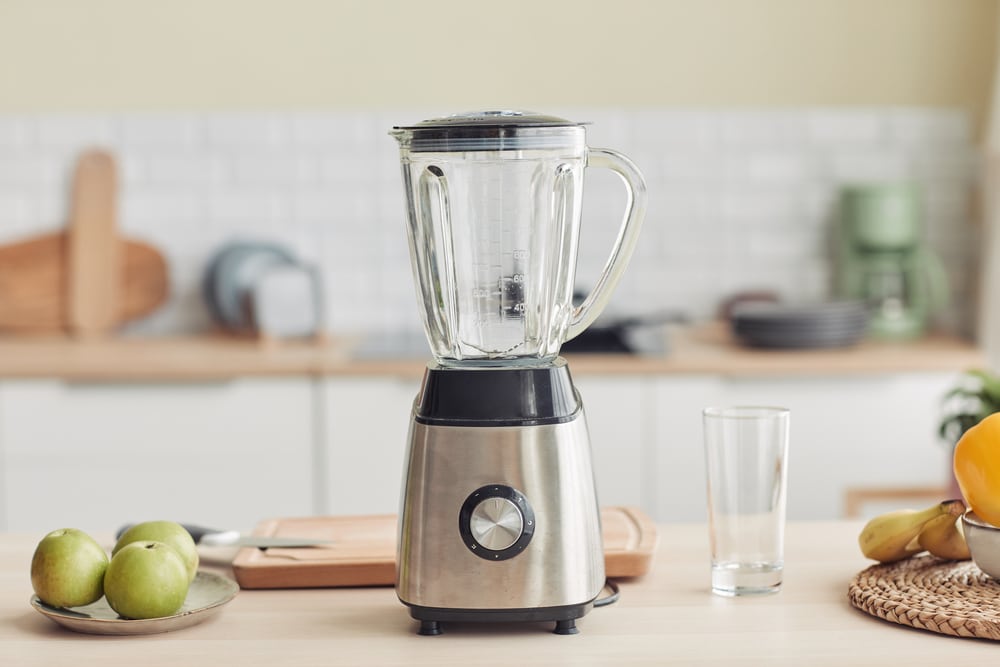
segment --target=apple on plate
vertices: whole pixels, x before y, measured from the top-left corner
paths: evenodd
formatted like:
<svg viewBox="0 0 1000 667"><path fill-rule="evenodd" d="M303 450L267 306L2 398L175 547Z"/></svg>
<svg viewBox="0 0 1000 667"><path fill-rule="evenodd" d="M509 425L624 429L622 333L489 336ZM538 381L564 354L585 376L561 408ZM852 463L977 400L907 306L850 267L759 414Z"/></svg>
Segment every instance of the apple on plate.
<svg viewBox="0 0 1000 667"><path fill-rule="evenodd" d="M109 560L106 552L91 536L80 530L72 528L63 528L48 533L38 544L33 555L31 565L31 580L34 591L43 602L51 606L61 608L81 606L97 601L104 594L103 583Z"/></svg>
<svg viewBox="0 0 1000 667"><path fill-rule="evenodd" d="M180 610L186 598L190 583L185 562L174 548L162 542L154 541L136 541L123 546L112 556L104 577L104 594L111 608L122 617L128 619L149 619L173 615Z"/></svg>
<svg viewBox="0 0 1000 667"><path fill-rule="evenodd" d="M128 528L119 538L112 551L112 558L125 546L132 543L142 541L155 541L164 543L175 549L184 562L188 576L188 582L193 581L199 565L199 557L196 545L189 532L177 522L159 520L138 523Z"/></svg>

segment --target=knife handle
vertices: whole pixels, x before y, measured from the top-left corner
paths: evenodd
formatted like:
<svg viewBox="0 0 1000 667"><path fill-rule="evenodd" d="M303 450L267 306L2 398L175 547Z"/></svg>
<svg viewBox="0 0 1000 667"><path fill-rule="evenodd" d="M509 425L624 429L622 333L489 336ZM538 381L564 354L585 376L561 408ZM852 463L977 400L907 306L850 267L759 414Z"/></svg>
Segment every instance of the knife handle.
<svg viewBox="0 0 1000 667"><path fill-rule="evenodd" d="M195 543L199 544L206 535L224 534L230 531L221 531L216 529L190 524L181 524L188 532L192 537ZM136 524L127 524L119 528L115 535L116 540L121 538L124 532Z"/></svg>

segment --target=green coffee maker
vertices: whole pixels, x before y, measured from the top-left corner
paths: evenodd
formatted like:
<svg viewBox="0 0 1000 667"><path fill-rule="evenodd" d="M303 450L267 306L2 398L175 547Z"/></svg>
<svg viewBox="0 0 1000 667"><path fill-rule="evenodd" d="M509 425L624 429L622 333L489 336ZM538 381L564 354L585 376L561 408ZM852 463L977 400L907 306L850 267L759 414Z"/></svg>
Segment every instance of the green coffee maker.
<svg viewBox="0 0 1000 667"><path fill-rule="evenodd" d="M874 337L890 339L914 338L925 333L931 316L947 303L948 284L946 273L940 260L926 245L922 235L923 219L919 187L910 183L852 185L843 188L840 197L840 218L837 247L837 291L841 297L866 301L871 309L869 332Z"/></svg>

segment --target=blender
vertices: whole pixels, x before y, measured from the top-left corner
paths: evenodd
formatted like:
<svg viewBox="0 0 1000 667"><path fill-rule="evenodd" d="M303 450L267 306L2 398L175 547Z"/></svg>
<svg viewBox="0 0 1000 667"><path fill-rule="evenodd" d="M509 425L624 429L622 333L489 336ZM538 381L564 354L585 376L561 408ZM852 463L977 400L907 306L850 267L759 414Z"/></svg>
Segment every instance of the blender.
<svg viewBox="0 0 1000 667"><path fill-rule="evenodd" d="M396 592L424 635L440 634L446 622L552 621L558 634L577 633L576 620L587 613L605 585L601 525L584 410L565 360L557 355L562 343L583 331L600 313L622 274L635 245L645 208L645 184L636 166L617 152L587 147L584 125L555 117L520 111L483 111L444 117L392 129L399 144L408 214L408 235L413 271L425 332L433 354L413 405L399 517ZM622 178L627 194L625 213L607 262L591 293L576 307L572 300L586 167L608 167Z"/></svg>

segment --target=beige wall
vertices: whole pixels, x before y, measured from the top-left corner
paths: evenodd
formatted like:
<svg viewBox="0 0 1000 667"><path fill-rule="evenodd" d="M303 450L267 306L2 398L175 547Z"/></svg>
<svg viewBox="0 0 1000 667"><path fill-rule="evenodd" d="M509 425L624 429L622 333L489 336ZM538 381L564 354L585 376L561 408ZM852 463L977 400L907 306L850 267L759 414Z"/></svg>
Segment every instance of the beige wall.
<svg viewBox="0 0 1000 667"><path fill-rule="evenodd" d="M900 105L956 106L970 110L980 131L987 112L997 38L997 0L0 0L0 111L426 107L434 111L498 105L542 109L553 106L719 106Z"/></svg>

